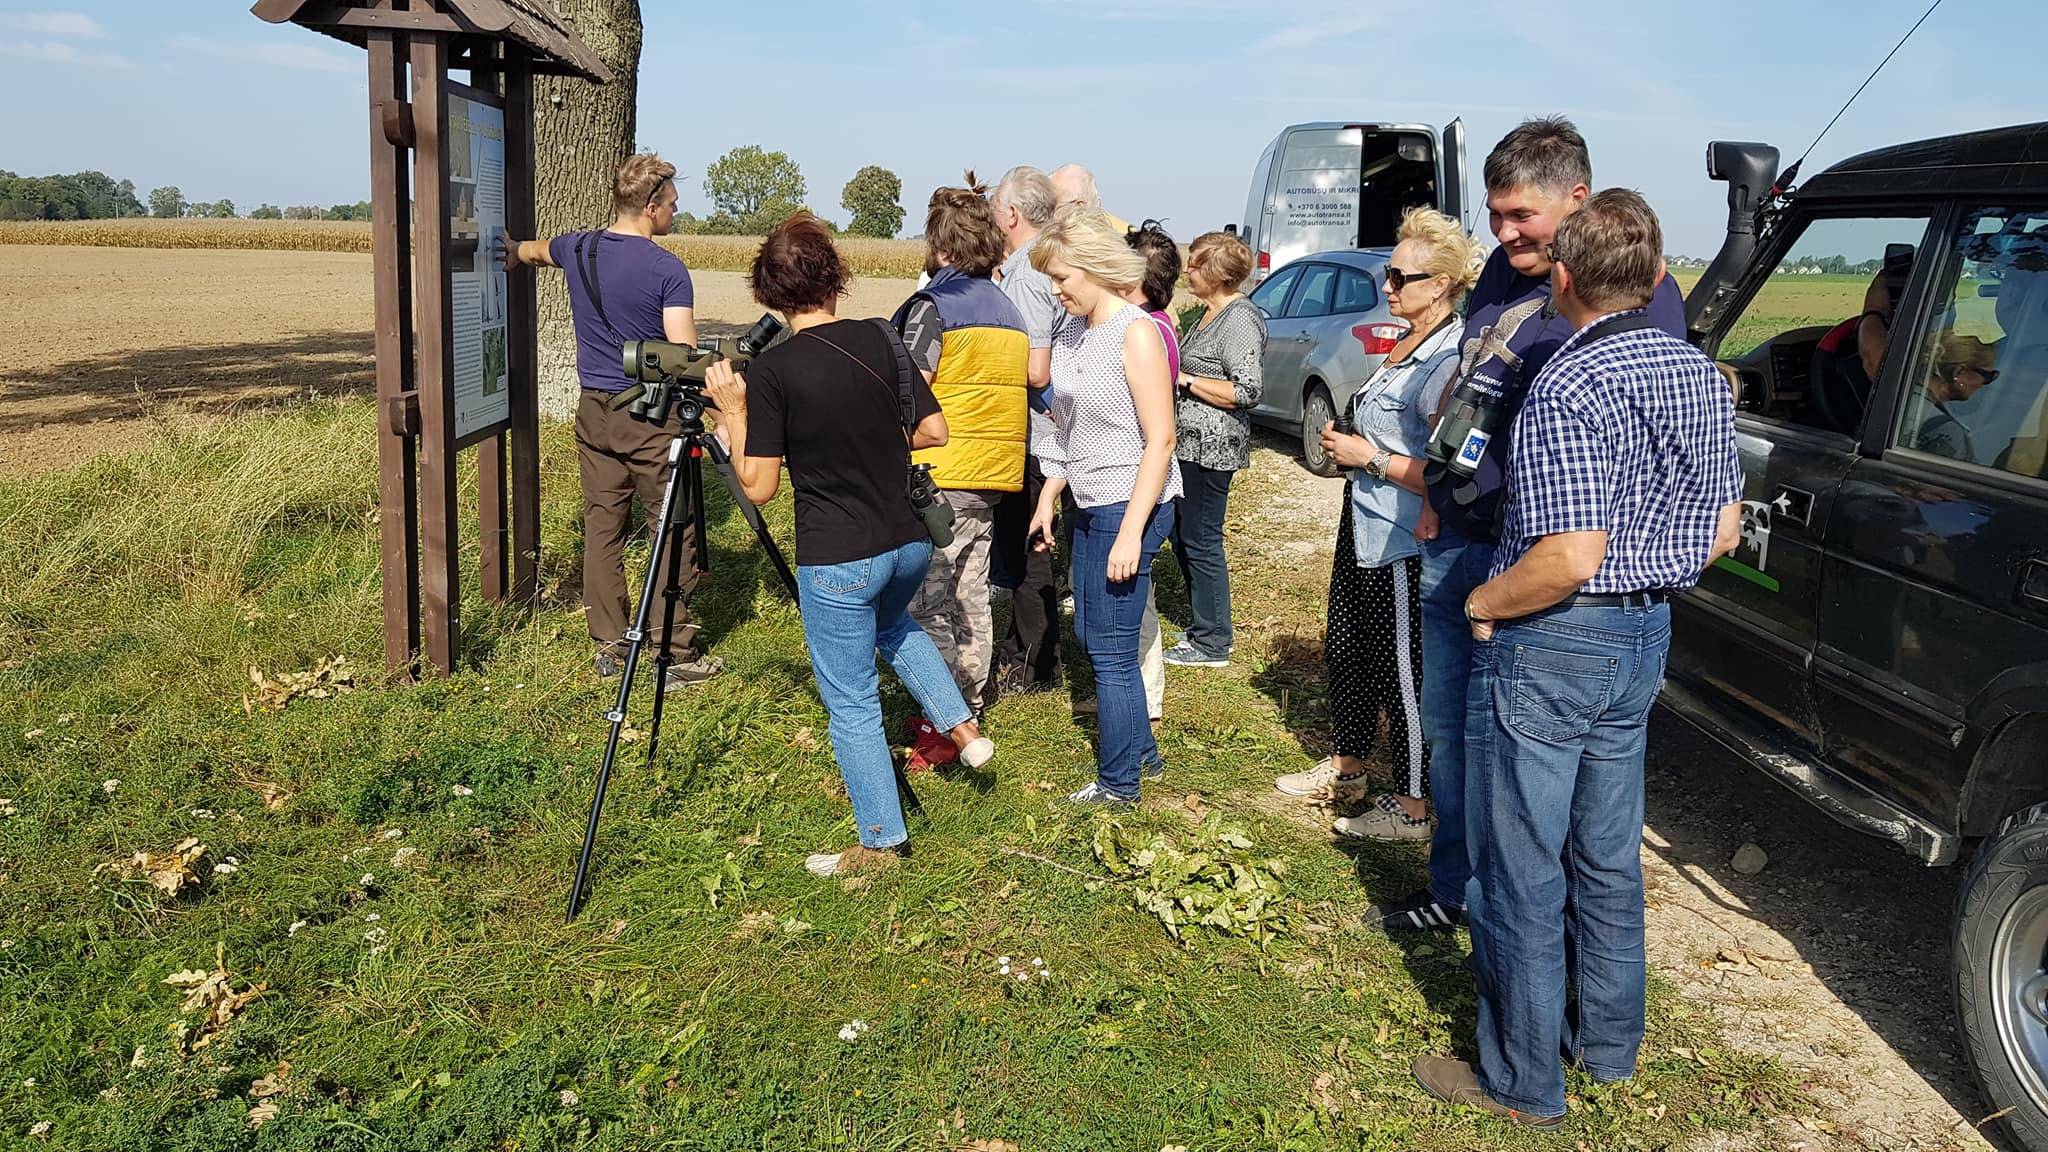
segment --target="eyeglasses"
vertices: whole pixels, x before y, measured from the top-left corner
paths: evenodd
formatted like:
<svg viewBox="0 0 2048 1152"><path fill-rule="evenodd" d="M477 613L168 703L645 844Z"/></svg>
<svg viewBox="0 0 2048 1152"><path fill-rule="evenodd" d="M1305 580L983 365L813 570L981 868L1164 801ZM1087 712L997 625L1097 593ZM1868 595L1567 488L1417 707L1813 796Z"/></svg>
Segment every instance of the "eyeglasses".
<svg viewBox="0 0 2048 1152"><path fill-rule="evenodd" d="M1996 380L2000 373L1995 369L1987 369L1966 362L1946 361L1937 361L1933 366L1934 373L1943 380L1953 383L1958 373L1967 372L1978 376L1982 382L1979 386L1987 386Z"/></svg>
<svg viewBox="0 0 2048 1152"><path fill-rule="evenodd" d="M1417 272L1406 272L1390 264L1385 268L1385 279L1387 283L1394 291L1401 291L1407 283L1425 280L1435 277L1435 273Z"/></svg>

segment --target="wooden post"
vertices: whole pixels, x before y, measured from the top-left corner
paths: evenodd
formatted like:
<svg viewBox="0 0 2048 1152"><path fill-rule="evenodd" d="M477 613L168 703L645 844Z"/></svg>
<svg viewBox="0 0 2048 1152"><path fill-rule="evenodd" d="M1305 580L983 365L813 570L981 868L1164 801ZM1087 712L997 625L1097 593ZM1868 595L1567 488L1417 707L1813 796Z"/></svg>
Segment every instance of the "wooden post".
<svg viewBox="0 0 2048 1152"><path fill-rule="evenodd" d="M370 33L368 45L375 320L375 375L378 412L379 499L385 665L387 670L408 677L419 642L418 533L416 515L418 476L415 450L416 404L411 357L411 231L407 217L410 184L406 161L410 132L404 37L379 29Z"/></svg>
<svg viewBox="0 0 2048 1152"><path fill-rule="evenodd" d="M415 241L416 365L420 415L422 565L421 594L424 656L445 673L452 672L459 641L458 509L453 381L453 308L447 272L450 229L445 143L448 124L446 77L447 42L440 33L422 33L411 38L415 174L414 227Z"/></svg>
<svg viewBox="0 0 2048 1152"><path fill-rule="evenodd" d="M540 545L540 470L538 376L538 309L535 273L526 269L508 278L508 388L511 417L510 442L511 491L512 599L530 606L538 605L537 563ZM530 55L523 46L506 44L504 67L506 146L507 231L514 237L536 236L533 86Z"/></svg>

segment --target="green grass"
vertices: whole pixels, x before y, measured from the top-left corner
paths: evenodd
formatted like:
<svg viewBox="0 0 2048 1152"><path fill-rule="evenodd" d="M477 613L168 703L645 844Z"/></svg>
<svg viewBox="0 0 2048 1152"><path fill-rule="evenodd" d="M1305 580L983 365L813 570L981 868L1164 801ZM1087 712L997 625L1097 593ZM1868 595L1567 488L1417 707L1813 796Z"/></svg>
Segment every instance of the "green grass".
<svg viewBox="0 0 2048 1152"><path fill-rule="evenodd" d="M1369 897L1406 891L1422 877L1418 855L1396 846L1340 848L1269 785L1322 752L1318 638L1327 525L1260 525L1272 480L1248 474L1235 505L1242 666L1227 674L1172 675L1165 741L1172 781L1126 823L1185 840L1192 792L1284 865L1289 932L1268 947L1196 930L1178 945L1122 891L1004 851L1024 850L1090 873L1093 824L1050 814L1038 782L1074 787L1089 746L1061 699L1008 700L993 708L994 775L979 782L919 778L930 819L913 822L917 856L858 888L810 878L801 859L853 840L795 616L737 518L714 493L713 569L694 601L728 673L673 705L653 768L628 744L607 807L588 910L565 928L561 912L601 744L608 694L594 679L574 595L576 472L565 428L545 433L543 610L531 615L465 602L470 666L414 686L381 684L371 406L331 402L180 434L73 471L0 484L0 835L0 1146L153 1149L961 1148L998 1139L1036 1149L1482 1149L1556 1147L1424 1099L1405 1072L1414 1056L1468 1045L1474 1004L1461 937L1394 941L1355 923ZM1726 1054L1704 1067L1670 1050L1717 1042L1660 984L1640 1081L1614 1090L1575 1080L1573 1135L1587 1147L1670 1147L1805 1103L1778 1067ZM208 1046L182 1052L176 971L211 967L220 948L234 984L266 987ZM239 867L173 899L99 868L187 836ZM355 692L255 709L249 672L303 671L335 653L350 656L362 681ZM996 972L999 957L1042 958L1053 977L1022 985ZM284 1063L275 1119L249 1130L250 1108ZM785 542L791 517L786 495L767 510ZM885 677L891 727L911 706ZM1161 598L1170 619L1184 602L1169 575ZM872 1026L853 1043L837 1036L856 1017Z"/></svg>

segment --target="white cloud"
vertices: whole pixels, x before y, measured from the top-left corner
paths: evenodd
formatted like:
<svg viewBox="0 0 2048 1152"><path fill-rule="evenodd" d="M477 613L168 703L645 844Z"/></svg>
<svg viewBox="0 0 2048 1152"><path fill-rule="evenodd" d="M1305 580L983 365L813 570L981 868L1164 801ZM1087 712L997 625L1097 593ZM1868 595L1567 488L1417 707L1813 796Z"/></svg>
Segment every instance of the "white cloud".
<svg viewBox="0 0 2048 1152"><path fill-rule="evenodd" d="M104 38L107 34L97 21L84 13L60 12L34 13L0 13L0 27L33 34L81 38Z"/></svg>
<svg viewBox="0 0 2048 1152"><path fill-rule="evenodd" d="M324 50L304 42L222 42L187 35L172 38L171 47L180 51L232 60L257 63L296 70L352 74L361 73L365 67L362 59Z"/></svg>
<svg viewBox="0 0 2048 1152"><path fill-rule="evenodd" d="M1386 18L1379 14L1365 14L1348 18L1284 25L1256 41L1252 46L1253 51L1267 52L1302 48L1343 39L1385 24Z"/></svg>
<svg viewBox="0 0 2048 1152"><path fill-rule="evenodd" d="M127 58L115 53L81 53L72 45L51 41L34 42L20 41L0 41L0 55L63 65L110 68L125 68L132 65Z"/></svg>

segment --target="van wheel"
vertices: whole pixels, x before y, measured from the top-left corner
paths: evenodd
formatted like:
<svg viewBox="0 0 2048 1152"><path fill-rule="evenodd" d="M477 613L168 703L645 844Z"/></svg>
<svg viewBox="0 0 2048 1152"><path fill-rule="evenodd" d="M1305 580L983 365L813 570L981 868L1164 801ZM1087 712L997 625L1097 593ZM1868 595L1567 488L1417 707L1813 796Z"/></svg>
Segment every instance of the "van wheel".
<svg viewBox="0 0 2048 1152"><path fill-rule="evenodd" d="M2039 804L2007 818L1992 838L1981 846L1958 894L1953 929L1953 973L1959 1026L1966 1051L1991 1110L2015 1145L2048 1150L2048 804Z"/></svg>
<svg viewBox="0 0 2048 1152"><path fill-rule="evenodd" d="M1321 446L1321 432L1324 425L1334 420L1334 405L1328 392L1321 384L1312 387L1304 402L1301 434L1303 458L1306 467L1317 476L1334 477L1339 473L1338 464Z"/></svg>

